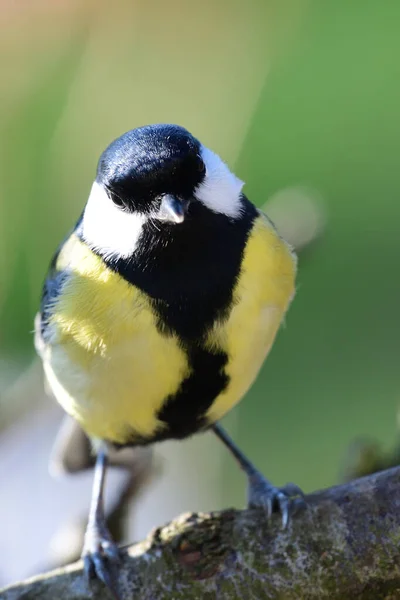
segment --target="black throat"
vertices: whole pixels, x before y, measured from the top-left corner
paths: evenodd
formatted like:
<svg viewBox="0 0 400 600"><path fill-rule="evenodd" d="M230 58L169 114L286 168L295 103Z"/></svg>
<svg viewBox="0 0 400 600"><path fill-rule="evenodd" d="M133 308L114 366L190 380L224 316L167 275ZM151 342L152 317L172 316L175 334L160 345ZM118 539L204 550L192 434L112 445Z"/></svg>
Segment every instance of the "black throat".
<svg viewBox="0 0 400 600"><path fill-rule="evenodd" d="M159 229L157 224L149 222L145 224L137 250L132 258L124 259L104 259L111 268L150 297L153 309L158 317L158 326L161 332L168 334L175 333L184 342L200 341L204 333L216 319L222 319L231 306L233 299L233 291L240 271L242 258L248 235L256 215L256 208L243 196L243 214L239 220L230 219L225 215L213 213L199 203L192 207L184 224L174 225L163 224Z"/></svg>

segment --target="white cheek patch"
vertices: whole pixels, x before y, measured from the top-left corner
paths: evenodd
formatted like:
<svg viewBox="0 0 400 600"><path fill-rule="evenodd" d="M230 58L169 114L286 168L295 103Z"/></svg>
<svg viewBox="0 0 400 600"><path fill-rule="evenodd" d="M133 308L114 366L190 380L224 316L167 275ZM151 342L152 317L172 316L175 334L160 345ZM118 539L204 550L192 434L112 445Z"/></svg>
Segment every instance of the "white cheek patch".
<svg viewBox="0 0 400 600"><path fill-rule="evenodd" d="M242 188L244 183L233 174L219 156L206 147L201 146L201 155L206 167L206 172L204 180L197 188L195 192L195 197L211 210L215 212L224 214L234 219L240 217L241 213L241 201L240 197Z"/></svg>
<svg viewBox="0 0 400 600"><path fill-rule="evenodd" d="M108 196L104 188L96 182L94 183L84 212L82 226L84 240L106 257L126 258L132 255L138 244L146 218L142 214L125 212L115 205Z"/></svg>

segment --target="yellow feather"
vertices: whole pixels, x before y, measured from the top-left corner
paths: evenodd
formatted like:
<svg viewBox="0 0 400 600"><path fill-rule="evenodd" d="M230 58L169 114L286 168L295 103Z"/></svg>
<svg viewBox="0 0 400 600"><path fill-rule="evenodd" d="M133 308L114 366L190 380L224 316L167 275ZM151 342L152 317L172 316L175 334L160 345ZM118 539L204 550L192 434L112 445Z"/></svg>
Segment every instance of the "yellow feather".
<svg viewBox="0 0 400 600"><path fill-rule="evenodd" d="M90 435L123 444L134 431L143 436L149 436L163 424L155 417L163 399L177 391L182 381L190 372L185 354L175 336L168 337L160 335L146 295L112 271L73 234L62 249L56 265L58 270L68 270L71 274L56 305L51 322L51 340L45 351L44 364L46 375L56 397L65 410L77 419ZM229 386L216 400L206 415L212 421L219 419L242 398L254 380L271 346L294 292L295 259L288 246L280 238L266 217L260 214L254 224L245 249L241 271L234 292L234 305L227 320L216 323L206 339L209 348L223 349L230 356L226 369L230 379Z"/></svg>
<svg viewBox="0 0 400 600"><path fill-rule="evenodd" d="M234 293L235 304L227 322L216 324L208 339L210 345L221 346L230 355L226 371L230 379L230 385L217 399L210 409L207 416L212 421L218 420L240 400L250 387L271 347L279 327L295 291L296 258L288 246L279 236L265 215L261 213L255 222L245 249L240 275Z"/></svg>
<svg viewBox="0 0 400 600"><path fill-rule="evenodd" d="M155 418L163 397L176 392L182 380L188 373L187 360L175 337L163 337L157 331L155 319L145 295L105 266L104 262L73 235L64 247L57 264L57 268L68 268L72 273L58 301L51 322L53 338L44 360L46 376L56 397L65 410L77 419L90 435L123 443L134 431L145 437L163 424Z"/></svg>

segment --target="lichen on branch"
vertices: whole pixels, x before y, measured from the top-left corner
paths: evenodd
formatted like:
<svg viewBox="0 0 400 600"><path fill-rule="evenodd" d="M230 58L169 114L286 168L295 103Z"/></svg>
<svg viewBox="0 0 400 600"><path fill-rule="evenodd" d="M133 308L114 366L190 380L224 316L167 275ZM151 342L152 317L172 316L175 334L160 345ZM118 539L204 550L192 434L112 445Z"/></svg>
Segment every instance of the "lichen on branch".
<svg viewBox="0 0 400 600"><path fill-rule="evenodd" d="M396 468L309 495L307 499L307 508L295 515L286 530L282 530L278 515L269 522L261 509L231 510L218 513L183 515L164 527L156 530L144 541L127 548L121 566L114 572L120 594L123 599L160 600L248 600L320 600L327 598L334 600L394 600L400 597L400 468ZM74 564L9 587L0 592L0 600L55 600L110 599L109 593L100 583L94 582L91 594L84 577L81 561Z"/></svg>

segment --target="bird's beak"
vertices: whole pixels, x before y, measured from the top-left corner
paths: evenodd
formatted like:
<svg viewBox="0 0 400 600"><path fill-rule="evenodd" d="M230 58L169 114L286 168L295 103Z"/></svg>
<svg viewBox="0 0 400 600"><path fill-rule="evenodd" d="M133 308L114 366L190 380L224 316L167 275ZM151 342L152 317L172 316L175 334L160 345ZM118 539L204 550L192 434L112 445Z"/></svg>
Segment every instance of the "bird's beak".
<svg viewBox="0 0 400 600"><path fill-rule="evenodd" d="M162 200L158 217L162 220L169 221L175 223L181 223L184 221L187 208L188 202L177 198L171 195L165 195Z"/></svg>

